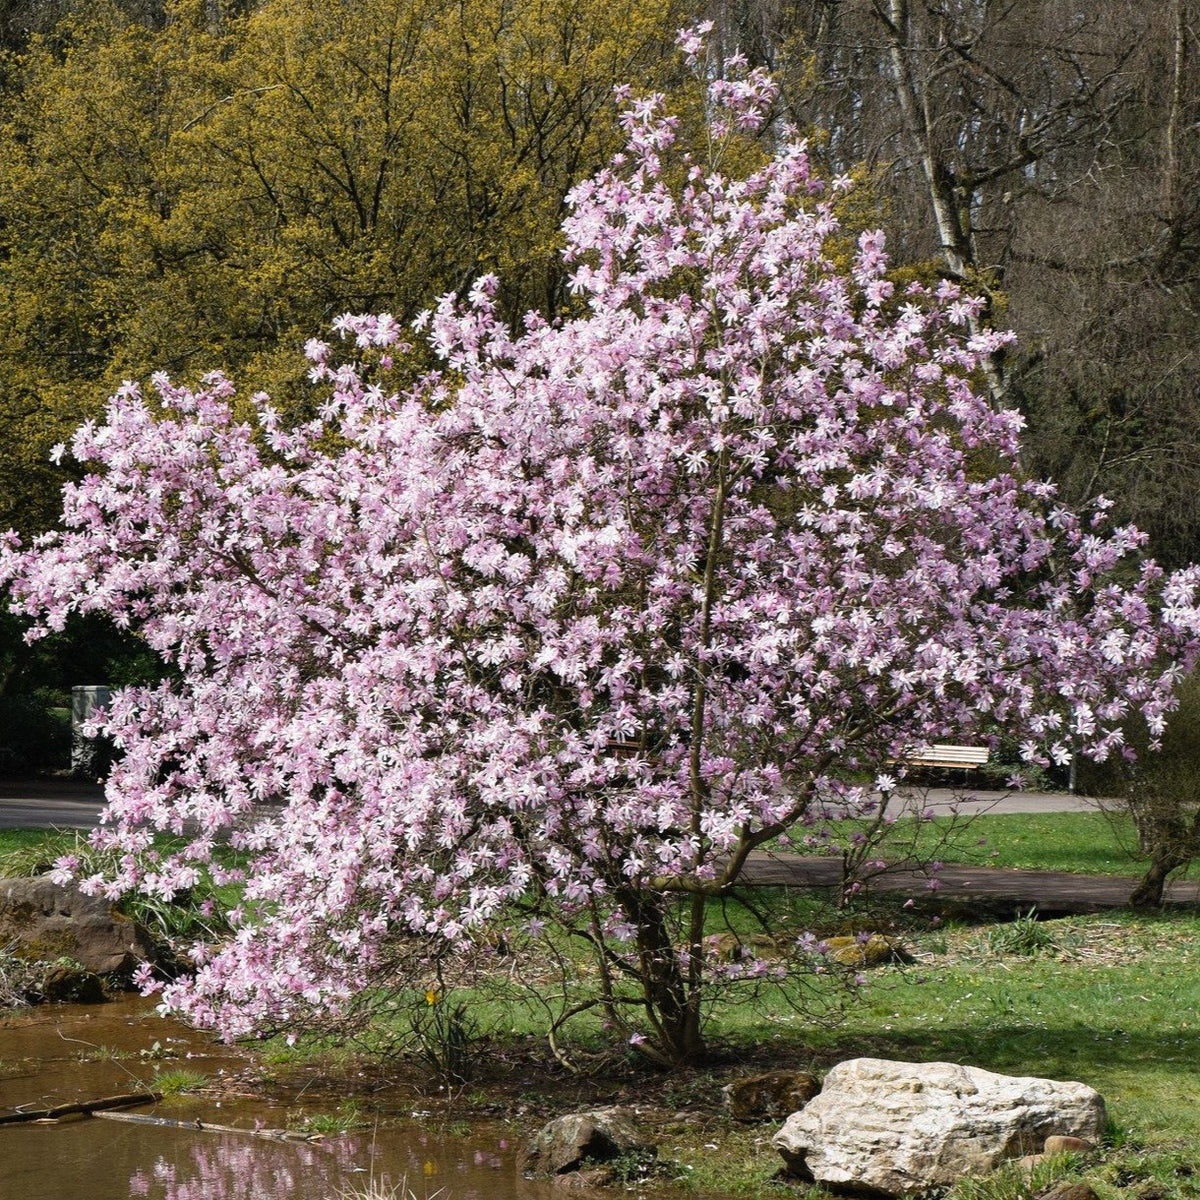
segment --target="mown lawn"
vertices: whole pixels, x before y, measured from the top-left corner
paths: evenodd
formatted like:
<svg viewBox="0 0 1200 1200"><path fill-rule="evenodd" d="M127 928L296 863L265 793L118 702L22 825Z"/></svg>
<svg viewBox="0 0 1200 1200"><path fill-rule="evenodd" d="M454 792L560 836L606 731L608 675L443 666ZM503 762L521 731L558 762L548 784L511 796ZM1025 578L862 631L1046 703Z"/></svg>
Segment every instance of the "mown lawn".
<svg viewBox="0 0 1200 1200"><path fill-rule="evenodd" d="M1095 1153L1054 1164L1047 1173L1086 1181L1106 1200L1190 1200L1200 1189L1200 915L1188 913L1150 917L1108 914L1038 923L1040 946L1028 953L1006 946L995 926L936 928L910 934L915 962L871 971L867 984L836 1026L822 1029L781 1001L755 1016L734 1010L721 1013L711 1032L759 1058L764 1039L774 1047L778 1063L822 1069L847 1057L869 1056L915 1061L955 1061L1005 1073L1084 1081L1106 1097L1111 1125L1109 1143ZM757 1196L780 1195L771 1179L779 1164L768 1142L775 1126L731 1127L708 1139L713 1151L677 1135L675 1146L697 1184ZM1037 1190L1027 1181L1004 1176L987 1185L967 1184L959 1200L1029 1200Z"/></svg>
<svg viewBox="0 0 1200 1200"><path fill-rule="evenodd" d="M1060 871L1106 875L1140 875L1145 867L1138 855L1137 835L1128 816L1100 812L1035 814L983 815L964 822L959 819L939 855L943 861L986 864L1001 867ZM929 846L951 828L951 821L939 818L929 822Z"/></svg>

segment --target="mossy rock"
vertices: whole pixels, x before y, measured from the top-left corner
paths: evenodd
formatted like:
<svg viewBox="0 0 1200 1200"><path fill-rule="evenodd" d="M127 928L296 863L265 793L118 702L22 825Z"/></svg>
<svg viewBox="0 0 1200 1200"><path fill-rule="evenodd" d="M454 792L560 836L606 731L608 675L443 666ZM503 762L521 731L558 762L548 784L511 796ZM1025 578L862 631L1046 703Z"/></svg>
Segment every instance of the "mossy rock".
<svg viewBox="0 0 1200 1200"><path fill-rule="evenodd" d="M831 960L843 966L859 968L878 966L894 962L912 962L911 955L899 940L879 934L871 934L864 939L860 937L836 937L825 939Z"/></svg>
<svg viewBox="0 0 1200 1200"><path fill-rule="evenodd" d="M30 1001L51 1003L64 1002L86 1004L104 1003L108 998L102 980L95 974L77 965L64 963L50 963L46 968L40 980L29 996Z"/></svg>
<svg viewBox="0 0 1200 1200"><path fill-rule="evenodd" d="M780 1119L802 1109L820 1090L820 1082L812 1073L801 1071L776 1071L738 1079L722 1088L724 1104L733 1119L744 1122Z"/></svg>
<svg viewBox="0 0 1200 1200"><path fill-rule="evenodd" d="M45 877L0 879L0 941L10 954L34 961L73 960L97 975L128 974L142 961L155 959L153 944L146 932L102 897L85 895L75 886L59 886Z"/></svg>
<svg viewBox="0 0 1200 1200"><path fill-rule="evenodd" d="M784 938L779 938L764 934L756 934L743 938L732 932L727 932L708 939L709 953L714 960L724 962L736 962L748 959L776 959L784 957L795 944Z"/></svg>

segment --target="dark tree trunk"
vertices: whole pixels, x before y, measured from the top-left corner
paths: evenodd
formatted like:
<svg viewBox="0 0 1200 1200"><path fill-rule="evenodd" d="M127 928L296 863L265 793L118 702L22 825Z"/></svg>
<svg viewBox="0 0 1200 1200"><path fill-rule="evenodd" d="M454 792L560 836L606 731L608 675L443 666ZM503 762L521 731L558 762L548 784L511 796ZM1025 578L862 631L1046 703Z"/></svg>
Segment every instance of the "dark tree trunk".
<svg viewBox="0 0 1200 1200"><path fill-rule="evenodd" d="M1130 896L1129 905L1136 910L1145 910L1163 907L1165 886L1170 874L1189 860L1176 854L1163 853L1154 856L1147 871Z"/></svg>
<svg viewBox="0 0 1200 1200"><path fill-rule="evenodd" d="M671 933L671 926L663 906L663 898L647 896L631 889L625 889L620 897L621 906L637 931L638 959L638 982L644 998L647 1016L656 1032L656 1057L661 1057L663 1065L674 1066L700 1058L704 1051L700 1017L700 992L695 983L694 956L702 952L702 945L689 946L689 969L685 967Z"/></svg>

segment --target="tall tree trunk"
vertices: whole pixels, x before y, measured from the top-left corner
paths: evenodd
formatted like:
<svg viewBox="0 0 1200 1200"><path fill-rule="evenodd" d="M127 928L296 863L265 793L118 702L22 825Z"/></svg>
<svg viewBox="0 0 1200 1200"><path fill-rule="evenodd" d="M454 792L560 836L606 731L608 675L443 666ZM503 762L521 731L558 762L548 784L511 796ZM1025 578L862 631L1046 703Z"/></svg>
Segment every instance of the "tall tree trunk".
<svg viewBox="0 0 1200 1200"><path fill-rule="evenodd" d="M971 184L957 177L937 144L928 88L914 69L914 58L920 51L928 55L929 47L915 47L910 0L875 0L875 10L886 32L892 86L904 133L911 152L920 161L947 271L969 291L978 291L980 276L970 222ZM991 401L998 407L1006 406L1008 392L1001 354L985 355L982 365ZM989 326L985 313L969 318L970 333L975 336Z"/></svg>
<svg viewBox="0 0 1200 1200"><path fill-rule="evenodd" d="M1172 80L1167 122L1164 133L1164 153L1163 198L1168 220L1173 222L1179 219L1181 204L1181 192L1179 140L1183 120L1184 92L1188 53L1185 0L1174 0L1174 25L1172 55Z"/></svg>

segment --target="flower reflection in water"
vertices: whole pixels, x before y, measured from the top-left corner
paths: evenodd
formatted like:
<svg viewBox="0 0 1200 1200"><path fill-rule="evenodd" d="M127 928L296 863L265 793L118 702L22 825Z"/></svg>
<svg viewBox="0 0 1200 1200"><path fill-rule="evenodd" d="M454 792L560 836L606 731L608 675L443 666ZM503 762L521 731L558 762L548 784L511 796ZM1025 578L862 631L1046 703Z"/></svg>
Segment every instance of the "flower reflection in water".
<svg viewBox="0 0 1200 1200"><path fill-rule="evenodd" d="M281 1143L229 1136L200 1135L184 1153L157 1156L152 1166L138 1169L129 1179L129 1196L148 1200L329 1200L357 1187L366 1194L369 1181L374 1187L371 1195L413 1196L418 1200L439 1196L440 1200L502 1200L516 1196L519 1178L505 1140L444 1140L411 1129L366 1136L343 1136L312 1144L296 1142ZM387 1170L379 1165L386 1158Z"/></svg>
<svg viewBox="0 0 1200 1200"><path fill-rule="evenodd" d="M338 1193L351 1173L363 1169L362 1161L370 1152L360 1139L340 1138L317 1144L293 1143L278 1144L258 1139L205 1135L205 1140L197 1140L186 1155L157 1157L150 1168L137 1170L129 1181L129 1195L154 1200L301 1200L320 1200Z"/></svg>

